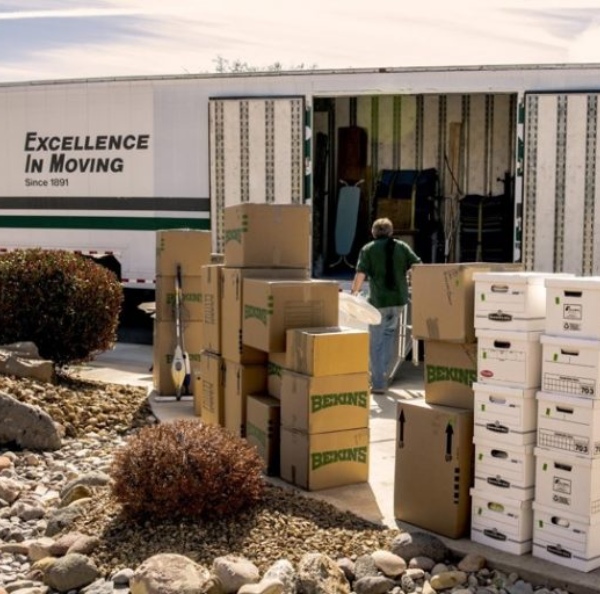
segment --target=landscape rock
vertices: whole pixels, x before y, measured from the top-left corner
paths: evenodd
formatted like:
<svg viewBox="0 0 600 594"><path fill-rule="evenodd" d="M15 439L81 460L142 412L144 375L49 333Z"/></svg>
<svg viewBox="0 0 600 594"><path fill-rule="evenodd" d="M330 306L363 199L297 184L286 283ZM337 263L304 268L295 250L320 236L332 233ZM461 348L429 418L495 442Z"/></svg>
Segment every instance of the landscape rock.
<svg viewBox="0 0 600 594"><path fill-rule="evenodd" d="M353 586L353 591L357 594L387 594L394 585L394 581L384 576L366 576L356 581Z"/></svg>
<svg viewBox="0 0 600 594"><path fill-rule="evenodd" d="M405 559L409 560L416 557L427 557L432 559L436 562L443 562L448 556L449 552L447 546L437 536L424 532L418 531L412 533L404 532L396 537L391 544L391 552Z"/></svg>
<svg viewBox="0 0 600 594"><path fill-rule="evenodd" d="M242 557L235 555L226 555L214 559L212 566L212 571L220 581L225 594L235 594L243 585L259 583L260 577L260 573L257 567L250 561Z"/></svg>
<svg viewBox="0 0 600 594"><path fill-rule="evenodd" d="M209 570L203 566L182 555L169 553L153 555L143 562L134 572L130 581L131 594L180 594L184 593L207 594L215 587Z"/></svg>
<svg viewBox="0 0 600 594"><path fill-rule="evenodd" d="M53 563L44 571L44 583L53 589L59 592L66 592L84 587L90 584L99 577L99 571L91 560L87 556L74 553L63 557L54 559Z"/></svg>
<svg viewBox="0 0 600 594"><path fill-rule="evenodd" d="M350 586L342 570L329 556L318 553L308 553L303 556L299 563L297 576L299 589L305 594L350 594Z"/></svg>
<svg viewBox="0 0 600 594"><path fill-rule="evenodd" d="M14 443L20 448L32 450L52 451L60 449L62 442L59 428L48 414L37 407L19 401L5 393L0 392L0 444L7 444Z"/></svg>
<svg viewBox="0 0 600 594"><path fill-rule="evenodd" d="M39 352L35 344L31 342L19 342L0 346L0 374L32 379L47 383L53 383L55 380L55 370L53 362L40 358Z"/></svg>
<svg viewBox="0 0 600 594"><path fill-rule="evenodd" d="M467 579L467 573L460 571L446 571L438 574L432 577L430 581L431 586L437 591L452 588L466 583Z"/></svg>
<svg viewBox="0 0 600 594"><path fill-rule="evenodd" d="M403 574L407 567L407 563L403 558L388 551L382 550L378 550L373 552L371 556L378 570L388 577L394 578Z"/></svg>

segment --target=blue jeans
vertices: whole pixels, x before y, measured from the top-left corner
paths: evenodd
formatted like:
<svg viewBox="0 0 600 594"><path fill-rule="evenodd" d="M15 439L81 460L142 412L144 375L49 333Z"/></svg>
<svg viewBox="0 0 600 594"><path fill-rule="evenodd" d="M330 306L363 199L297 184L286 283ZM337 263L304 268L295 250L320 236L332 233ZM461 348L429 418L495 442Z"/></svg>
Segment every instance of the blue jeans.
<svg viewBox="0 0 600 594"><path fill-rule="evenodd" d="M397 356L396 349L396 339L399 322L400 311L401 307L394 306L390 307L379 308L382 319L380 324L376 325L369 325L370 341L370 362L371 384L373 390L387 389L388 385L388 375L392 363Z"/></svg>

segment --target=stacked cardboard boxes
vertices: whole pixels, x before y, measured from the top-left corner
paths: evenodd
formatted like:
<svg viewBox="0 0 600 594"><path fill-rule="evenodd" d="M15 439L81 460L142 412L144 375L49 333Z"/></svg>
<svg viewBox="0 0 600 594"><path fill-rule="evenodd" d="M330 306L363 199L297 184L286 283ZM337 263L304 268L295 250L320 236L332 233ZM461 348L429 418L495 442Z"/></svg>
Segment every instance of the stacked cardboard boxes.
<svg viewBox="0 0 600 594"><path fill-rule="evenodd" d="M425 264L412 267L412 307L413 337L424 340L425 372L425 401L398 402L397 446L395 475L394 509L396 518L452 538L463 537L468 531L470 516L470 502L469 490L472 483L473 439L473 383L476 379L476 349L474 323L474 289L473 274L479 270L489 270L492 265L476 263L457 264ZM426 467L429 481L434 481L426 491L422 489L421 477Z"/></svg>
<svg viewBox="0 0 600 594"><path fill-rule="evenodd" d="M267 373L268 351L254 347L245 340L244 313L246 308L245 283L250 279L260 281L275 280L292 284L309 282L310 250L310 211L308 206L302 206L246 203L226 208L224 212L224 265L221 270L220 297L222 320L219 330L219 342L223 380L223 412L221 424L237 436L246 437L256 445L265 457L269 473L274 473L276 464L275 457L279 450L278 433L271 428L279 425L279 403L266 398L267 394ZM250 405L251 419L247 416L250 395L254 397Z"/></svg>
<svg viewBox="0 0 600 594"><path fill-rule="evenodd" d="M153 364L154 386L158 393L166 396L175 395L176 391L171 372L171 365L176 343L176 312L175 303L177 266L181 267L182 301L181 308L184 345L189 355L192 377L199 372L202 346L203 324L203 303L201 285L201 267L211 262L211 232L186 229L159 230L156 237L156 289L155 293L156 309L153 343ZM192 389L197 383L192 381L190 385Z"/></svg>
<svg viewBox="0 0 600 594"><path fill-rule="evenodd" d="M369 461L369 425L370 401L368 364L369 356L369 337L367 331L336 327L289 329L286 334L286 362L281 374L281 478L310 491L368 481Z"/></svg>
<svg viewBox="0 0 600 594"><path fill-rule="evenodd" d="M475 325L478 342L478 366L477 382L474 386L475 401L474 420L475 468L472 508L471 540L514 554L521 554L531 551L533 527L533 502L535 486L535 464L534 451L537 421L535 396L541 382L541 350L540 337L545 324L546 312L546 291L545 284L548 274L528 272L475 273Z"/></svg>
<svg viewBox="0 0 600 594"><path fill-rule="evenodd" d="M542 348L542 388L538 393L537 437L535 478L536 488L533 510L533 555L563 565L588 572L600 566L600 407L598 397L600 393L600 325L597 320L600 307L600 277L549 278L546 282L547 296L547 315L545 331L541 338Z"/></svg>

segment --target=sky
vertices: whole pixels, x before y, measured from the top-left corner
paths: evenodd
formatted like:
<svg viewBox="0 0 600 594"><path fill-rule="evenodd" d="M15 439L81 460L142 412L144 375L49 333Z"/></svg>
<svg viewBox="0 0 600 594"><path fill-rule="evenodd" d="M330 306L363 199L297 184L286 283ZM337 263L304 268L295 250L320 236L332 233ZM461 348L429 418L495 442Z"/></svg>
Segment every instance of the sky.
<svg viewBox="0 0 600 594"><path fill-rule="evenodd" d="M194 74L215 72L219 59L229 66L238 61L263 70L278 62L287 70L303 66L320 69L549 63L600 63L600 0L419 0L410 3L400 0L265 0L0 0L0 83L34 80L128 76Z"/></svg>

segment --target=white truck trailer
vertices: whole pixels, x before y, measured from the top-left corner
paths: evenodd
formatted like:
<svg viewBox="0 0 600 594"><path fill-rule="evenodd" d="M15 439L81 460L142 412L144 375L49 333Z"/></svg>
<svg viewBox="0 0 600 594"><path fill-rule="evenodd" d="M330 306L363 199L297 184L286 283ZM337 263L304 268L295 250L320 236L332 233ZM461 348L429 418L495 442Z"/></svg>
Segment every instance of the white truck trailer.
<svg viewBox="0 0 600 594"><path fill-rule="evenodd" d="M368 237L372 217L388 212L379 208L395 191L395 181L409 180L408 217L397 233L414 242L426 262L498 258L522 261L527 269L600 275L600 188L598 98L600 91L600 65L535 65L497 67L394 68L46 81L0 85L0 250L31 247L70 249L98 257L113 256L125 288L154 288L155 230L186 227L213 230L214 252L222 250L222 208L242 201L313 204L313 276L339 273L336 234L347 232L335 225L343 214L337 199L342 180L352 185L362 180L359 215L344 226L355 226L352 252L340 265L344 267ZM423 171L436 183L420 196L415 189Z"/></svg>

